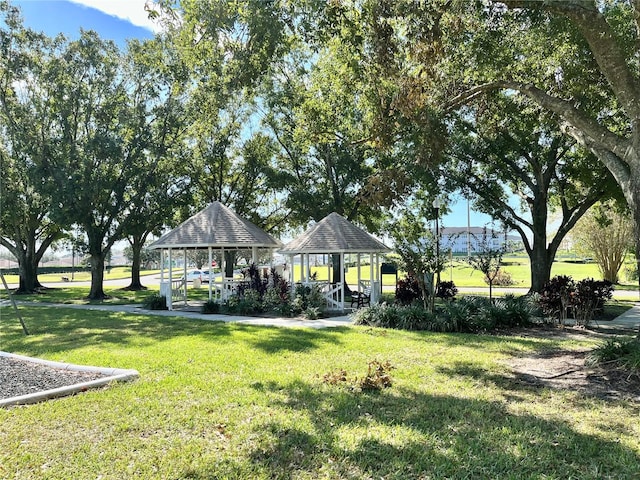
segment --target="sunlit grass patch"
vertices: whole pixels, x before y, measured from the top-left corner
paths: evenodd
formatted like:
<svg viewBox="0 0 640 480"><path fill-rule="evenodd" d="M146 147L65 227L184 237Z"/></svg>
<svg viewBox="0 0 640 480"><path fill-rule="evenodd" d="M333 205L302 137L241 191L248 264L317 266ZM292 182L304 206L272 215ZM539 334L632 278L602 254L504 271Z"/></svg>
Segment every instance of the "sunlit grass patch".
<svg viewBox="0 0 640 480"><path fill-rule="evenodd" d="M138 369L139 380L36 405L0 411L0 473L8 478L325 478L634 478L640 459L636 405L625 401L608 402L571 392L520 386L509 380L505 358L552 348L582 348L594 345L593 341L403 332L354 327L324 330L267 328L163 317L42 307L22 308L33 335L23 337L19 324L6 314L0 323L0 341L4 350L73 363ZM393 364L391 387L370 392L322 382L323 374L343 368L350 377L365 375L372 359Z"/></svg>

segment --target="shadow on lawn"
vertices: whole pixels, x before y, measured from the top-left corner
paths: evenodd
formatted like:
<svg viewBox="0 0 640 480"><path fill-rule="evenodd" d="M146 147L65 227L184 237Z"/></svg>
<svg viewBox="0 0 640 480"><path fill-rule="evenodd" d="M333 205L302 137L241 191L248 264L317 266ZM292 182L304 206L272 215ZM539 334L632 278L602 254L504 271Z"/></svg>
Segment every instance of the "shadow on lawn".
<svg viewBox="0 0 640 480"><path fill-rule="evenodd" d="M37 355L44 352L53 353L69 351L87 346L104 345L125 345L131 343L142 345L175 338L182 335L189 336L199 335L205 338L215 339L228 336L231 332L228 325L221 322L206 322L196 323L192 320L176 317L149 317L144 315L94 310L83 310L60 307L21 307L20 311L30 332L30 336L24 336L17 318L14 314L2 315L2 349L9 352L27 351L29 355Z"/></svg>
<svg viewBox="0 0 640 480"><path fill-rule="evenodd" d="M323 477L328 478L496 478L635 478L640 458L637 452L621 443L578 432L568 423L553 421L528 414L513 414L503 402L432 395L394 387L388 392L370 394L354 393L343 388L297 381L285 386L274 383L255 385L259 390L273 396L273 404L294 411L292 419L300 415L309 420L300 422L268 420L255 425L250 453L252 472L242 471L248 467L227 457L223 463L206 465L184 472L183 478L194 479L240 477L247 475L271 478ZM284 391L287 395L286 400L278 400ZM625 434L632 435L631 427L627 427Z"/></svg>
<svg viewBox="0 0 640 480"><path fill-rule="evenodd" d="M37 355L43 352L54 353L69 351L91 345L125 345L131 343L143 346L155 342L177 338L182 335L189 336L199 336L205 339L215 340L229 336L235 331L261 329L261 335L247 337L246 342L256 348L270 354L286 351L293 352L304 352L318 347L323 343L340 344L344 328L334 328L326 330L277 328L194 320L177 317L151 317L140 314L94 310L83 310L60 307L19 307L31 334L25 337L18 321L12 311L9 315L1 315L2 323L0 332L3 350L11 352L27 350L29 355ZM265 330L270 330L267 335Z"/></svg>
<svg viewBox="0 0 640 480"><path fill-rule="evenodd" d="M283 328L271 327L268 335L261 334L259 338L248 340L252 346L270 354L282 352L286 351L291 352L304 352L319 347L320 343L342 344L341 335L348 329L341 327L320 330L318 329L311 329Z"/></svg>

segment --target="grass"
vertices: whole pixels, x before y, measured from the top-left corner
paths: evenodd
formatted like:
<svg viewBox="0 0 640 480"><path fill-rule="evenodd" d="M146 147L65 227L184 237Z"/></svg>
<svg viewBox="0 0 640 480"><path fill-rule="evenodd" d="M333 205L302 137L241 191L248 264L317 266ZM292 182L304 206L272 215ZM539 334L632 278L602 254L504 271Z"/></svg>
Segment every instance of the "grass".
<svg viewBox="0 0 640 480"><path fill-rule="evenodd" d="M127 279L131 277L131 267L123 266L119 267L112 267L108 272L105 267L104 280L114 280ZM42 274L38 275L39 281L43 283L56 282L60 282L62 275L71 278L71 273L59 274L61 273L51 273L47 274ZM91 273L88 271L78 271L73 274L73 281L77 282L82 281L91 281ZM17 284L19 281L19 276L5 274L6 283L13 283ZM160 270L143 270L140 275L151 275L158 274Z"/></svg>
<svg viewBox="0 0 640 480"><path fill-rule="evenodd" d="M457 287L487 287L481 272L472 269L462 257L454 257L453 262L449 262L441 273L442 280L453 280ZM576 281L588 278L602 279L596 263L578 263L572 258L559 257L552 265L551 277L558 275L571 275ZM514 283L513 287L530 288L530 266L528 256L518 256L509 256L504 258L503 269L510 274ZM620 272L621 282L615 289L622 289L637 290L639 284L624 279L624 268ZM349 285L357 285L357 267L349 267L345 277ZM326 280L328 275L327 268L323 266L311 267L312 273L316 273L318 280ZM370 279L370 265L362 265L360 274L362 279ZM395 285L395 278L390 275L385 275L382 280L384 286ZM294 274L296 279L300 278L299 267L295 267ZM403 276L404 272L398 272L399 279Z"/></svg>
<svg viewBox="0 0 640 480"><path fill-rule="evenodd" d="M91 287L75 286L59 287L47 289L40 293L34 294L26 294L16 295L14 298L19 301L60 303L65 304L92 304L96 303L113 305L142 303L144 297L156 292L158 287L140 291L130 291L119 288L104 288L105 293L109 298L102 301L89 301L87 298ZM0 299L6 296L5 292L0 292Z"/></svg>
<svg viewBox="0 0 640 480"><path fill-rule="evenodd" d="M42 307L22 308L32 336L22 336L19 324L7 311L0 320L0 343L4 350L66 362L137 369L142 376L137 381L31 406L0 410L0 477L17 479L222 478L383 478L620 479L636 478L640 461L640 427L635 403L588 398L575 392L533 388L511 381L503 361L511 356L553 348L590 347L590 342L532 338L399 332L355 327L326 330L265 328L160 317ZM356 393L342 386L322 383L322 375L344 368L349 377L366 375L368 362L374 359L391 362L393 386L378 393Z"/></svg>

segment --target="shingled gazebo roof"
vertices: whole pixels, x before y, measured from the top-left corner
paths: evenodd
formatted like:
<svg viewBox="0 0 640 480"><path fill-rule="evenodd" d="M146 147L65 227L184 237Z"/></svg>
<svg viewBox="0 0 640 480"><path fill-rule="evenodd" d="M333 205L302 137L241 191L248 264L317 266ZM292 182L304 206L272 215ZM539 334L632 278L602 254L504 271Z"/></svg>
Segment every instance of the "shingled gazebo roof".
<svg viewBox="0 0 640 480"><path fill-rule="evenodd" d="M279 253L287 255L306 253L322 254L347 253L380 253L390 251L388 247L368 233L350 222L336 212L330 214L279 250Z"/></svg>
<svg viewBox="0 0 640 480"><path fill-rule="evenodd" d="M229 208L217 201L212 203L203 210L197 213L153 243L150 247L156 249L167 248L236 248L240 249L253 247L264 248L278 248L282 243L249 221L239 216Z"/></svg>

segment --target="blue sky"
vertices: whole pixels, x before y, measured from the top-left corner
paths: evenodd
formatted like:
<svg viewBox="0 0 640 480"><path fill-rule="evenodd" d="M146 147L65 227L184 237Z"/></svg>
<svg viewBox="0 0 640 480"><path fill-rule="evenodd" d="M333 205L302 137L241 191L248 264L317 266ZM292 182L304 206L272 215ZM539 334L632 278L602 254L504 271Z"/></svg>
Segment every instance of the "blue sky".
<svg viewBox="0 0 640 480"><path fill-rule="evenodd" d="M42 31L50 37L62 33L71 38L77 38L81 27L86 30L94 30L99 33L101 37L112 40L122 47L126 45L126 39L133 38L151 38L156 27L148 18L147 14L144 10L145 0L11 0L11 3L21 9L25 25L37 31Z"/></svg>
<svg viewBox="0 0 640 480"><path fill-rule="evenodd" d="M152 37L158 26L149 20L144 8L146 0L12 0L13 4L21 8L25 24L31 28L45 33L50 36L62 33L71 38L76 38L79 34L80 28L95 30L101 37L112 40L122 47L126 45L126 39L134 38L143 39ZM467 226L467 203L464 199L449 199L453 211L442 219L443 225L448 227ZM490 223L492 218L471 210L471 226L482 226Z"/></svg>

